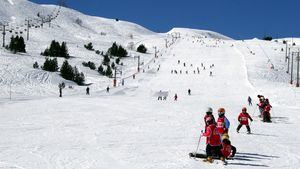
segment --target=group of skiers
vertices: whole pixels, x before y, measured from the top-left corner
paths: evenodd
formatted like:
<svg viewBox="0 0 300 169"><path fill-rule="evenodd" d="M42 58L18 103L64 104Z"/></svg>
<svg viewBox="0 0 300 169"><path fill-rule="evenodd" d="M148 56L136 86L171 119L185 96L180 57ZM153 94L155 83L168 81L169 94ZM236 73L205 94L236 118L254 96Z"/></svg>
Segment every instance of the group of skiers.
<svg viewBox="0 0 300 169"><path fill-rule="evenodd" d="M202 132L202 136L207 137L206 146L206 154L207 158L203 161L209 162L213 162L213 157L217 157L221 159L225 163L226 163L225 159L232 157L234 157L236 152L236 148L232 145L229 139L228 131L229 131L230 124L229 120L225 117L225 108L218 108L218 118L216 121L213 115L213 110L209 107L204 118L205 126L205 132ZM258 95L259 101L257 105L260 111L260 117L262 117L264 122L271 122L270 111L272 107L270 104L268 99L261 95ZM253 121L252 117L248 113L246 107L243 107L241 112L239 113L238 118L239 124L236 130L238 134L242 126L245 126L247 129L247 133L251 135L251 128L250 130L249 120ZM249 95L248 100L249 106L252 106L252 100Z"/></svg>
<svg viewBox="0 0 300 169"><path fill-rule="evenodd" d="M217 157L225 163L226 163L225 159L230 158L235 156L236 151L236 147L234 147L231 143L229 139L229 135L228 135L230 124L229 120L226 118L225 113L225 109L223 108L219 108L218 111L218 118L216 121L213 115L213 111L212 108L208 108L208 109L204 118L205 126L205 132L201 134L203 135L201 136L207 137L206 146L206 153L207 157L204 161L213 163L213 157ZM249 124L249 120L254 121L251 117L247 112L247 108L243 107L241 112L238 117L239 124L236 130L237 130L238 133L239 131L243 125L245 125L249 135L251 131Z"/></svg>
<svg viewBox="0 0 300 169"><path fill-rule="evenodd" d="M259 99L259 103L257 105L259 109L260 114L259 117L263 118L263 122L271 122L271 118L270 111L272 107L270 104L269 99L266 98L262 95L257 95L258 99Z"/></svg>

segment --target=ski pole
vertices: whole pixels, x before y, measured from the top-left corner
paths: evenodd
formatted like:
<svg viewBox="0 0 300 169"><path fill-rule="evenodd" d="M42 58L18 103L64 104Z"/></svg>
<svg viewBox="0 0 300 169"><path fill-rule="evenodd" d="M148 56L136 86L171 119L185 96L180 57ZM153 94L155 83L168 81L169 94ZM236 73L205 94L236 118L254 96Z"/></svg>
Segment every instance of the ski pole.
<svg viewBox="0 0 300 169"><path fill-rule="evenodd" d="M195 153L195 156L197 152L199 147L202 135L203 131L202 129L201 132L198 143Z"/></svg>

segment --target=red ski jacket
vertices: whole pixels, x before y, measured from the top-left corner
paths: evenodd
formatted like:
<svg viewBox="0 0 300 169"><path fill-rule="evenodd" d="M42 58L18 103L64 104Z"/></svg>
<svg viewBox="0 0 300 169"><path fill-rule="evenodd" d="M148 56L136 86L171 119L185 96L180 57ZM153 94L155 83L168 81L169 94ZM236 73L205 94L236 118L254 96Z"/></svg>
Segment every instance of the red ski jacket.
<svg viewBox="0 0 300 169"><path fill-rule="evenodd" d="M241 112L238 117L238 121L241 123L239 124L246 125L248 126L249 124L248 118L249 119L252 121L253 121L251 117L248 113L245 113Z"/></svg>
<svg viewBox="0 0 300 169"><path fill-rule="evenodd" d="M219 134L223 134L228 132L228 128L227 130L225 123L225 118L227 117L223 116L225 117L219 117L217 121L217 127L216 125L217 129L217 130Z"/></svg>
<svg viewBox="0 0 300 169"><path fill-rule="evenodd" d="M222 147L221 152L224 157L227 158L230 156L232 149L230 144L228 144L222 143Z"/></svg>
<svg viewBox="0 0 300 169"><path fill-rule="evenodd" d="M220 135L217 131L217 129L215 124L212 124L206 127L206 132L201 135L207 137L207 141L206 144L208 144L212 146L217 146L221 145L221 139Z"/></svg>

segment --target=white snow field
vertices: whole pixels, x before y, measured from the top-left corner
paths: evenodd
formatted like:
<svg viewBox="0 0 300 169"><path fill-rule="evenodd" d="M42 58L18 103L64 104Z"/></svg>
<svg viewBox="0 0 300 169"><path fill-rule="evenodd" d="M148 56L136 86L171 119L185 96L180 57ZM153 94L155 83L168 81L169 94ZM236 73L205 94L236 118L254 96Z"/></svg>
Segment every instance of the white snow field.
<svg viewBox="0 0 300 169"><path fill-rule="evenodd" d="M67 8L62 8L58 17L49 28L46 24L43 28L31 29L30 39L26 44L27 54L13 54L1 47L0 56L0 168L7 169L166 169L198 169L213 168L254 169L259 168L292 169L300 168L300 137L298 133L300 104L300 89L289 83L290 74L286 74L287 64L285 60L285 46L280 38L277 42L262 41L257 39L238 41L215 32L180 28L175 28L164 35L152 32L138 25L120 20L108 19L88 16ZM213 107L215 118L218 107L226 108L226 115L231 123L229 133L232 144L238 148L235 160L228 160L228 165L216 164L209 164L188 157L188 153L195 152L201 130L205 129L203 119L207 107ZM91 83L91 96L85 96L86 86L79 86L60 77L58 73L51 73L31 67L36 60L41 66L45 58L39 55L54 39L61 42L66 41L71 56L70 63L77 66L86 76L86 83ZM94 48L105 52L115 41L126 47L131 43L135 48L140 44L145 44L149 50L148 54L140 54L128 48L130 57L123 59L123 74L118 80L118 87L112 87L112 80L82 66L83 61L94 61L98 68L103 57L83 48L84 44L92 41ZM35 17L38 12L46 14L59 8L55 5L38 5L25 0L0 0L0 21L6 21L12 25L21 27L26 18ZM272 106L272 123L263 123L258 116L256 104L258 93L270 99ZM254 120L251 124L252 134L248 135L244 127L236 134L237 116L245 105ZM64 89L62 98L58 98L58 83L63 82L74 87ZM201 138L198 153L205 152L205 138ZM137 73L137 55L141 56L141 71ZM254 106L247 106L247 96L252 96ZM156 100L160 92L168 99L160 101ZM155 45L159 51L155 59L154 50ZM7 43L13 33L7 32ZM119 83L122 77L125 81L124 87ZM112 88L108 94L105 89L108 85ZM82 20L82 25L75 23L76 19ZM179 95L176 102L173 98L175 94ZM172 42L172 35L179 37ZM59 59L59 64L62 65L63 59ZM294 42L300 42L300 40L293 38ZM166 48L165 38L168 42L168 48ZM192 91L189 97L188 88ZM134 73L136 78L131 78ZM274 69L270 68L273 63Z"/></svg>

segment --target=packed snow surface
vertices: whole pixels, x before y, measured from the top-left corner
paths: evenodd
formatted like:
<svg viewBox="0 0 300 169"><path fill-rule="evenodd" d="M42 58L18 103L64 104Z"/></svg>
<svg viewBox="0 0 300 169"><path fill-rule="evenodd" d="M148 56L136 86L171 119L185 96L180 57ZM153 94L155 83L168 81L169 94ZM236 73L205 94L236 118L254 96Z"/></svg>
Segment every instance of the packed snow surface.
<svg viewBox="0 0 300 169"><path fill-rule="evenodd" d="M300 168L300 157L299 153L300 141L297 131L299 127L300 89L289 84L290 74L286 74L285 47L281 39L272 42L255 39L251 40L238 41L211 31L176 28L167 33L158 34L135 24L120 20L91 17L67 8L62 8L59 15L50 26L46 23L43 28L31 28L30 41L26 41L27 54L14 54L0 47L0 168L7 169L15 168L84 169L90 168L113 169L119 168L138 169L185 169L226 168L241 169L262 168L293 169ZM189 158L188 153L195 152L201 131L205 129L203 119L207 107L212 107L216 118L218 108L222 107L226 108L226 115L231 123L229 133L232 144L238 148L235 160L228 160L228 165L209 164ZM41 66L45 59L40 53L54 40L66 41L71 55L70 64L79 68L86 75L86 83L90 85L90 95L85 95L86 86L79 86L60 77L59 72L53 73L31 68L36 60ZM93 51L86 50L83 46L89 42L93 43L95 49L105 52L115 41L128 49L129 57L121 60L124 64L121 68L123 73L117 75L117 87L112 87L112 79L102 76L98 72L82 66L83 61L93 61L98 68L104 58ZM13 25L22 29L22 23L26 17L35 17L38 12L45 14L60 9L56 6L39 5L23 0L14 0L11 6L7 6L7 2L0 1L0 19L11 23L11 16L15 17ZM270 99L273 107L271 111L272 123L262 123L256 105L258 93ZM244 127L236 134L237 116L245 105L254 120L251 124L252 134L248 135ZM145 44L149 51L145 54L136 53L135 48L141 44ZM58 85L64 81L67 86L63 91L63 98L58 98ZM201 138L198 153L205 153L205 138ZM248 106L247 96L252 96L254 106ZM140 72L136 72L138 60L136 56L140 56ZM159 95L166 96L166 100L157 100ZM7 38L15 34L15 30L7 33ZM292 50L298 45L299 39L292 38L296 45ZM178 94L178 100L174 101L174 94ZM65 60L60 58L59 65ZM155 58L155 46L158 53ZM187 95L190 88L192 95ZM111 91L106 92L107 85Z"/></svg>

